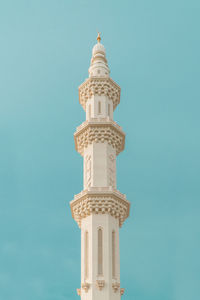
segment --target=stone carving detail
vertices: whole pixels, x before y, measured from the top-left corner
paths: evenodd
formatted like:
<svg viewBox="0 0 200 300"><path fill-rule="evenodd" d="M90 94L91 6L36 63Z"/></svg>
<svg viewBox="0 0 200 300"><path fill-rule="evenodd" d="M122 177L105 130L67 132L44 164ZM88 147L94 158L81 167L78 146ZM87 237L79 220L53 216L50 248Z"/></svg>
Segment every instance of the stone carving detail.
<svg viewBox="0 0 200 300"><path fill-rule="evenodd" d="M87 146L93 142L100 143L108 142L108 144L112 145L116 150L116 154L118 155L124 148L125 139L125 135L122 130L121 131L118 127L113 124L115 122L98 123L94 123L86 121L82 127L77 129L76 133L74 134L76 151L77 150L82 156L84 151L84 150Z"/></svg>
<svg viewBox="0 0 200 300"><path fill-rule="evenodd" d="M79 88L79 101L82 106L83 106L84 110L86 109L86 101L94 95L104 95L111 99L113 103L114 110L119 103L120 101L120 87L110 78L104 78L94 77L86 80Z"/></svg>
<svg viewBox="0 0 200 300"><path fill-rule="evenodd" d="M122 288L120 290L120 294L123 295L125 290L126 289Z"/></svg>
<svg viewBox="0 0 200 300"><path fill-rule="evenodd" d="M116 186L116 169L115 160L115 156L111 154L110 156L109 154L109 185L113 187L114 189Z"/></svg>
<svg viewBox="0 0 200 300"><path fill-rule="evenodd" d="M77 289L77 293L80 297L81 295L81 289Z"/></svg>
<svg viewBox="0 0 200 300"><path fill-rule="evenodd" d="M116 282L112 284L112 287L115 293L119 290L120 286L120 283Z"/></svg>
<svg viewBox="0 0 200 300"><path fill-rule="evenodd" d="M90 286L89 283L84 282L83 284L82 282L82 287L86 293L87 293Z"/></svg>
<svg viewBox="0 0 200 300"><path fill-rule="evenodd" d="M103 280L97 280L96 283L97 288L100 290L102 290L105 285L105 281Z"/></svg>
<svg viewBox="0 0 200 300"><path fill-rule="evenodd" d="M126 218L129 216L129 209L130 205L129 201L127 201L125 197L120 197L117 193L113 192L109 193L109 191L101 193L95 192L88 192L88 190L85 190L84 193L77 194L75 199L70 203L71 206L72 216L81 228L81 222L82 218L86 217L92 214L92 213L97 214L103 214L107 213L116 218L119 219L119 226L121 227Z"/></svg>
<svg viewBox="0 0 200 300"><path fill-rule="evenodd" d="M88 187L92 186L91 185L91 163L92 165L91 159L91 155L87 155L85 158L85 185Z"/></svg>

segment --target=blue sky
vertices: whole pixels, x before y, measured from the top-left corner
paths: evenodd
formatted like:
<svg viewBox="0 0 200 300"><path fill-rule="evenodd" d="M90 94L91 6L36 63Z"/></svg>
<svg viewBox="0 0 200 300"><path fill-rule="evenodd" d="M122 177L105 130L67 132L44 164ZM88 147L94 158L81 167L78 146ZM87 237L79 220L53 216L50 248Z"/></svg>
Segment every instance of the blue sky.
<svg viewBox="0 0 200 300"><path fill-rule="evenodd" d="M125 151L119 155L117 165L119 190L126 194L132 205L130 216L120 231L121 275L121 286L125 288L124 300L197 300L200 293L200 222L199 218L200 200L200 151L199 128L200 93L199 88L200 68L199 57L200 49L199 20L200 1L172 0L167 1L155 0L111 1L29 0L7 1L0 0L0 7L0 213L0 300L64 300L79 299L75 289L80 287L80 229L71 217L69 201L82 190L82 159L74 147L73 134L76 128L85 119L84 112L78 102L78 86L87 78L92 48L96 41L96 31L102 31L102 42L105 46L112 77L121 87L121 102L115 113L115 119L123 128L127 135Z"/></svg>

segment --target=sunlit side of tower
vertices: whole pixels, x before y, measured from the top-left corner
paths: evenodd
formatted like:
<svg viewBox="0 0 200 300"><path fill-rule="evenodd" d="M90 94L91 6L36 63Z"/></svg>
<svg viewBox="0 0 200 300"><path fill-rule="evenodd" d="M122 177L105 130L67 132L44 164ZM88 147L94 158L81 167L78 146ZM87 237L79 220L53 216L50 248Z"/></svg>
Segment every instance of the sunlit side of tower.
<svg viewBox="0 0 200 300"><path fill-rule="evenodd" d="M116 156L124 149L125 135L121 128L117 123L113 121L113 113L120 100L120 88L110 77L110 71L107 63L105 50L104 46L100 43L100 36L98 33L97 43L93 48L92 53L91 64L89 70L89 77L79 88L79 101L86 113L86 121L81 124L77 129L74 135L76 150L83 156L84 166L84 187L83 191L74 197L70 204L73 217L78 224L81 230L81 289L76 289L82 300L120 300L121 296L124 292L124 289L120 287L120 265L119 242L119 229L129 214L130 203L126 200L126 196L118 191L116 187Z"/></svg>

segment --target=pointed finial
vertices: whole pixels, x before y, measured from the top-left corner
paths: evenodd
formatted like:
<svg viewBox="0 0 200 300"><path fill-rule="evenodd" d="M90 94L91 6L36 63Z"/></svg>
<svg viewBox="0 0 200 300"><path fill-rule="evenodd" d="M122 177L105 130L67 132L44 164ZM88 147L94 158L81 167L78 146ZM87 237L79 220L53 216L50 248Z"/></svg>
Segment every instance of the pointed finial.
<svg viewBox="0 0 200 300"><path fill-rule="evenodd" d="M97 40L99 44L101 40L100 33L100 32L98 32Z"/></svg>

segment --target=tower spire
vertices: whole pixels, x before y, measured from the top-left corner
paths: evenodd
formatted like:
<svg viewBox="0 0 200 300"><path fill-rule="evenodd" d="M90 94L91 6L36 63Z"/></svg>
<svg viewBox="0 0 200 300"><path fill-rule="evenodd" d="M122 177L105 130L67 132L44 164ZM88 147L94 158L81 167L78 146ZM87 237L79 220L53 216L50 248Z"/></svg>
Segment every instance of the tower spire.
<svg viewBox="0 0 200 300"><path fill-rule="evenodd" d="M101 42L100 44L101 38L100 34L98 31L97 41L92 50L92 55L91 62L89 70L89 77L109 77L110 72L107 61L106 56L106 52L105 48Z"/></svg>
<svg viewBox="0 0 200 300"><path fill-rule="evenodd" d="M120 300L124 292L120 284L119 232L119 228L129 215L129 210L130 204L125 195L121 193L117 190L116 174L116 159L118 154L123 151L125 142L125 135L121 128L113 119L113 113L120 100L120 88L109 76L110 71L107 64L105 48L100 42L101 38L98 32L97 43L93 48L91 63L89 70L89 77L79 88L79 101L86 113L86 120L77 129L74 135L76 150L83 156L84 166L83 170L84 186L83 191L76 195L70 203L72 215L75 220L78 224L81 230L81 288L76 291L82 300Z"/></svg>

